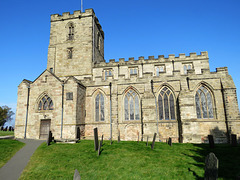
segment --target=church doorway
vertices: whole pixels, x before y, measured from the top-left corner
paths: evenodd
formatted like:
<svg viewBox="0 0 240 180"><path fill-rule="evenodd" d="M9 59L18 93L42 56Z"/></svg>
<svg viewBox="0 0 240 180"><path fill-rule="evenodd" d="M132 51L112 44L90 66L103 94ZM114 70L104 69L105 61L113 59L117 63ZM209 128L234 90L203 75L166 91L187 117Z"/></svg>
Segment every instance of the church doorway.
<svg viewBox="0 0 240 180"><path fill-rule="evenodd" d="M40 139L47 139L49 131L50 131L51 120L49 119L43 119L41 120L40 129Z"/></svg>

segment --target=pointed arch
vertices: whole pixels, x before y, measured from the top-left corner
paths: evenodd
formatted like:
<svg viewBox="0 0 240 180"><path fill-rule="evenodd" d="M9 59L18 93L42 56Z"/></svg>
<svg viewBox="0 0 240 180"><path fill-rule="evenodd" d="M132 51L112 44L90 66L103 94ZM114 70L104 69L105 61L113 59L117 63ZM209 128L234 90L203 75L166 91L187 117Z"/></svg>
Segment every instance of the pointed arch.
<svg viewBox="0 0 240 180"><path fill-rule="evenodd" d="M101 89L96 89L93 94L95 94L92 96L94 100L94 117L96 122L105 121L105 94Z"/></svg>
<svg viewBox="0 0 240 180"><path fill-rule="evenodd" d="M214 102L215 100L212 89L207 86L207 84L203 82L201 82L197 87L195 93L195 98L196 114L198 119L210 119L214 118Z"/></svg>
<svg viewBox="0 0 240 180"><path fill-rule="evenodd" d="M138 92L131 86L124 91L123 101L124 103L124 120L128 121L129 120L140 120L140 97Z"/></svg>
<svg viewBox="0 0 240 180"><path fill-rule="evenodd" d="M46 110L53 110L54 108L54 104L50 96L45 92L41 94L38 99L37 104L37 108L39 111Z"/></svg>
<svg viewBox="0 0 240 180"><path fill-rule="evenodd" d="M67 36L68 38L66 39L70 40L73 40L74 38L75 28L75 24L74 23L70 21L71 22L68 22L66 26L68 34Z"/></svg>
<svg viewBox="0 0 240 180"><path fill-rule="evenodd" d="M173 92L172 88L166 85L163 85L160 90L158 94L157 100L158 104L158 110L159 120L175 120L176 118L176 109L175 96Z"/></svg>

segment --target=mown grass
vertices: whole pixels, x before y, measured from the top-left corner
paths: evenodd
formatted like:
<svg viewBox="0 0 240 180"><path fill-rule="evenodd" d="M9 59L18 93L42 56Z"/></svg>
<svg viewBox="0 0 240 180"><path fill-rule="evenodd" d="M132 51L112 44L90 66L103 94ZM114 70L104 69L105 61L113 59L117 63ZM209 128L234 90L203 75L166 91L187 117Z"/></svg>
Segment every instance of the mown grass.
<svg viewBox="0 0 240 180"><path fill-rule="evenodd" d="M171 147L164 143L156 143L154 151L148 146L147 148L144 142L124 142L109 144L109 141L104 141L103 150L99 158L96 151L94 151L94 142L89 140L84 140L77 144L53 144L47 147L45 142L36 150L29 163L21 175L20 179L72 179L76 168L79 171L82 179L192 179L202 179L204 176L204 164L205 156L210 152L214 152L219 159L219 179L235 179L237 174L240 170L239 161L240 163L240 147L234 148L227 145L217 145L215 149L211 150L207 145L185 144L175 144Z"/></svg>
<svg viewBox="0 0 240 180"><path fill-rule="evenodd" d="M0 140L0 169L14 154L24 146L24 143L20 142L16 140L6 140L2 139L4 140Z"/></svg>
<svg viewBox="0 0 240 180"><path fill-rule="evenodd" d="M10 135L14 136L14 132L12 131L0 131L0 136L5 136Z"/></svg>

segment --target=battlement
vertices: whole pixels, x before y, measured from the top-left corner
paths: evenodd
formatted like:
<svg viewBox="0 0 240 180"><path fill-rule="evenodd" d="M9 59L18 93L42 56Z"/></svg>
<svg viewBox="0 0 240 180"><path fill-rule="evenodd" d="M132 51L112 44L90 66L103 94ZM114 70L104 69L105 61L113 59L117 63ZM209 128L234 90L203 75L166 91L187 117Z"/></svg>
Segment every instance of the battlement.
<svg viewBox="0 0 240 180"><path fill-rule="evenodd" d="M91 16L95 16L95 14L93 10L94 9L86 9L85 12L81 12L80 10L74 11L73 15L72 13L71 15L70 12L65 12L61 15L57 14L52 14L51 17L51 22L58 21L62 21L72 19L79 18L79 19L83 17Z"/></svg>
<svg viewBox="0 0 240 180"><path fill-rule="evenodd" d="M142 56L141 55L138 59L134 59L134 57L130 57L127 61L123 58L119 58L119 60L118 61L114 59L110 59L109 62L101 62L94 65L97 67L109 66L109 65L113 66L117 66L118 64L123 65L128 65L139 64L144 63L142 64L149 63L155 63L159 62L164 63L164 62L181 61L188 61L203 59L208 59L208 52L207 51L201 52L199 56L195 53L190 53L189 56L187 56L183 53L178 56L173 55L175 54L171 54L167 57L164 57L164 55L159 55L157 59L153 56L148 56L148 59L146 59Z"/></svg>

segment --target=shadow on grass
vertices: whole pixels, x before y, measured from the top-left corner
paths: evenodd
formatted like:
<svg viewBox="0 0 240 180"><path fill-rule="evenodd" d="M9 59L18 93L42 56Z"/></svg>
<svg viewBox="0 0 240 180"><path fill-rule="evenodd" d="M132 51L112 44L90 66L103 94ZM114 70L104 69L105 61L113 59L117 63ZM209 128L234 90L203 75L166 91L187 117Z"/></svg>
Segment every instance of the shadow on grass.
<svg viewBox="0 0 240 180"><path fill-rule="evenodd" d="M234 147L228 144L217 144L216 143L215 148L210 149L209 144L194 144L194 146L198 147L197 150L190 150L195 152L199 156L192 156L187 154L183 154L183 155L188 156L194 159L197 163L192 165L202 168L203 170L205 166L205 158L211 151L215 154L219 161L218 177L222 179L236 179L239 175L240 177L240 146ZM189 168L189 171L193 172L197 179L204 179L202 178L197 176L195 172Z"/></svg>

